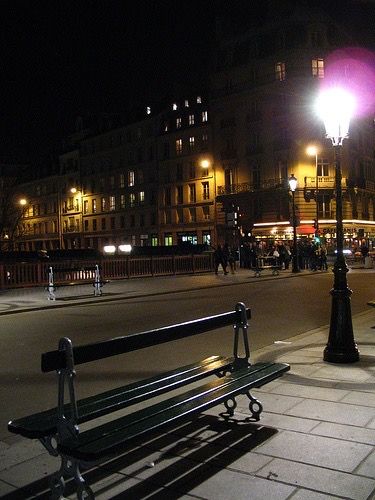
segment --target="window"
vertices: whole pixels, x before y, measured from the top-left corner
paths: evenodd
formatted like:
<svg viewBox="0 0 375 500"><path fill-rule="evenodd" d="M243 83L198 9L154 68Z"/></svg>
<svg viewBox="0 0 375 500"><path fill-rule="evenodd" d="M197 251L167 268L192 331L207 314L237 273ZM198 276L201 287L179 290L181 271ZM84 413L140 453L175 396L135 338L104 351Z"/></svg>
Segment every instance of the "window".
<svg viewBox="0 0 375 500"><path fill-rule="evenodd" d="M97 220L95 219L93 219L93 231L97 231Z"/></svg>
<svg viewBox="0 0 375 500"><path fill-rule="evenodd" d="M195 137L193 136L191 137L189 137L189 145L190 151L193 151L195 147Z"/></svg>
<svg viewBox="0 0 375 500"><path fill-rule="evenodd" d="M324 78L324 60L322 59L316 58L318 59L312 59L312 76L315 77L320 78Z"/></svg>
<svg viewBox="0 0 375 500"><path fill-rule="evenodd" d="M134 193L130 193L129 197L129 201L130 207L134 207L136 202L136 198Z"/></svg>
<svg viewBox="0 0 375 500"><path fill-rule="evenodd" d="M190 203L195 203L196 201L196 189L195 184L189 184L189 199Z"/></svg>
<svg viewBox="0 0 375 500"><path fill-rule="evenodd" d="M196 177L196 171L195 164L194 162L190 162L189 165L189 176L192 180L193 179Z"/></svg>
<svg viewBox="0 0 375 500"><path fill-rule="evenodd" d="M208 120L208 113L207 111L203 111L201 117L202 115L202 122L207 122Z"/></svg>
<svg viewBox="0 0 375 500"><path fill-rule="evenodd" d="M206 200L210 198L209 183L210 182L202 182L202 191L203 199Z"/></svg>
<svg viewBox="0 0 375 500"><path fill-rule="evenodd" d="M88 212L88 200L84 200L83 209L84 214L87 214Z"/></svg>
<svg viewBox="0 0 375 500"><path fill-rule="evenodd" d="M329 161L326 159L322 158L318 158L317 165L317 175L320 176L329 176Z"/></svg>
<svg viewBox="0 0 375 500"><path fill-rule="evenodd" d="M275 76L276 80L280 81L284 81L286 78L286 67L285 62L277 62L275 65Z"/></svg>
<svg viewBox="0 0 375 500"><path fill-rule="evenodd" d="M123 209L125 208L125 194L121 194L120 197L120 208Z"/></svg>
<svg viewBox="0 0 375 500"><path fill-rule="evenodd" d="M185 107L189 107L189 102L190 101L186 100L184 102Z"/></svg>
<svg viewBox="0 0 375 500"><path fill-rule="evenodd" d="M158 236L156 235L151 235L151 246L158 246Z"/></svg>
<svg viewBox="0 0 375 500"><path fill-rule="evenodd" d="M196 209L195 207L193 208L189 208L190 220L190 222L196 222Z"/></svg>
<svg viewBox="0 0 375 500"><path fill-rule="evenodd" d="M106 199L107 198L103 197L101 199L101 210L102 212L106 210Z"/></svg>
<svg viewBox="0 0 375 500"><path fill-rule="evenodd" d="M181 155L182 153L182 149L183 145L182 143L182 139L177 139L176 142L176 153L177 155Z"/></svg>
<svg viewBox="0 0 375 500"><path fill-rule="evenodd" d="M122 216L120 218L120 227L121 229L125 228L125 218L126 217Z"/></svg>
<svg viewBox="0 0 375 500"><path fill-rule="evenodd" d="M195 115L193 114L189 114L188 122L190 126L194 125L195 121Z"/></svg>
<svg viewBox="0 0 375 500"><path fill-rule="evenodd" d="M165 187L164 192L164 203L166 206L170 206L171 204L171 188L169 187Z"/></svg>
<svg viewBox="0 0 375 500"><path fill-rule="evenodd" d="M93 199L92 202L92 213L96 213L97 209L96 199Z"/></svg>
<svg viewBox="0 0 375 500"><path fill-rule="evenodd" d="M138 194L138 199L140 204L144 204L145 200L145 193L144 191L140 191Z"/></svg>
<svg viewBox="0 0 375 500"><path fill-rule="evenodd" d="M170 146L168 142L165 142L163 146L163 155L164 159L168 159L170 156Z"/></svg>
<svg viewBox="0 0 375 500"><path fill-rule="evenodd" d="M196 102L198 103L196 104L201 104L202 102L201 96L197 96Z"/></svg>
<svg viewBox="0 0 375 500"><path fill-rule="evenodd" d="M180 129L182 124L182 122L181 117L177 117L179 118L176 118L176 129Z"/></svg>
<svg viewBox="0 0 375 500"><path fill-rule="evenodd" d="M178 208L176 212L177 217L177 221L176 222L181 224L184 223L183 210L183 208Z"/></svg>
<svg viewBox="0 0 375 500"><path fill-rule="evenodd" d="M177 195L177 204L183 204L183 187L184 186L180 185L176 187Z"/></svg>
<svg viewBox="0 0 375 500"><path fill-rule="evenodd" d="M164 245L167 246L171 246L173 245L173 241L172 234L169 233L165 233L164 236Z"/></svg>
<svg viewBox="0 0 375 500"><path fill-rule="evenodd" d="M165 213L165 222L166 224L170 224L172 223L171 210L166 210Z"/></svg>
<svg viewBox="0 0 375 500"><path fill-rule="evenodd" d="M101 229L104 230L106 229L106 220L107 219L103 218L101 220Z"/></svg>
<svg viewBox="0 0 375 500"><path fill-rule="evenodd" d="M208 134L203 134L202 137L201 149L204 151L207 150L208 144Z"/></svg>
<svg viewBox="0 0 375 500"><path fill-rule="evenodd" d="M115 229L115 217L111 217L110 220L110 225L111 229Z"/></svg>
<svg viewBox="0 0 375 500"><path fill-rule="evenodd" d="M89 222L88 220L84 220L84 230L86 233L89 229Z"/></svg>
<svg viewBox="0 0 375 500"><path fill-rule="evenodd" d="M116 208L116 201L115 196L111 195L109 198L109 207L110 211L114 211Z"/></svg>
<svg viewBox="0 0 375 500"><path fill-rule="evenodd" d="M206 220L210 220L210 207L206 205L202 207L203 213L203 219Z"/></svg>
<svg viewBox="0 0 375 500"><path fill-rule="evenodd" d="M128 171L128 185L129 187L134 186L135 182L135 172L133 171Z"/></svg>
<svg viewBox="0 0 375 500"><path fill-rule="evenodd" d="M145 216L142 212L142 214L140 214L140 219L139 221L140 227L144 227L145 225Z"/></svg>
<svg viewBox="0 0 375 500"><path fill-rule="evenodd" d="M112 174L109 179L110 183L110 187L113 189L115 186L115 178Z"/></svg>
<svg viewBox="0 0 375 500"><path fill-rule="evenodd" d="M173 103L172 106L172 108L174 111L177 110L178 106L177 107L177 103Z"/></svg>
<svg viewBox="0 0 375 500"><path fill-rule="evenodd" d="M176 166L176 180L181 181L183 180L183 165L182 163L178 163Z"/></svg>
<svg viewBox="0 0 375 500"><path fill-rule="evenodd" d="M125 176L122 172L122 174L120 174L119 178L119 182L120 188L124 188L125 186Z"/></svg>

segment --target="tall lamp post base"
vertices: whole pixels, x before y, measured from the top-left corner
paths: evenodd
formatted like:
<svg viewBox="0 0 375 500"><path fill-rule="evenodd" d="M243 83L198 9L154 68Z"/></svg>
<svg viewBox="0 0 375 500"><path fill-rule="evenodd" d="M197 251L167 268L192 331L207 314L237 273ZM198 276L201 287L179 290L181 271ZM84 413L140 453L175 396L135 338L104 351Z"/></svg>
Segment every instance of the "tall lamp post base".
<svg viewBox="0 0 375 500"><path fill-rule="evenodd" d="M353 332L351 310L351 297L352 291L347 287L346 275L348 269L344 260L340 262L339 257L334 266L333 270L335 277L333 289L331 291L332 299L332 303L330 327L328 342L323 355L324 361L335 363L352 363L359 360L359 352L353 336Z"/></svg>

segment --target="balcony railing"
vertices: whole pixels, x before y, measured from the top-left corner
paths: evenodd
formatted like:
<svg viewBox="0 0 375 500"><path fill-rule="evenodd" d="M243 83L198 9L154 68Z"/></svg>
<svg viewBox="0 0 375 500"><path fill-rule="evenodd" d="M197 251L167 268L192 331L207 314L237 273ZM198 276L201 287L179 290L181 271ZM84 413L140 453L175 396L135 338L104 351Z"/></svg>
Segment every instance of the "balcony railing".
<svg viewBox="0 0 375 500"><path fill-rule="evenodd" d="M229 195L241 193L246 192L252 192L261 190L283 188L287 188L287 179L266 179L257 184L257 185L249 183L232 184L228 186L218 186L218 195Z"/></svg>
<svg viewBox="0 0 375 500"><path fill-rule="evenodd" d="M305 188L311 189L315 189L316 187L316 181L318 181L318 189L334 189L335 187L335 177L323 176L319 176L317 177L305 177ZM342 178L342 186L346 187L347 185L347 178Z"/></svg>

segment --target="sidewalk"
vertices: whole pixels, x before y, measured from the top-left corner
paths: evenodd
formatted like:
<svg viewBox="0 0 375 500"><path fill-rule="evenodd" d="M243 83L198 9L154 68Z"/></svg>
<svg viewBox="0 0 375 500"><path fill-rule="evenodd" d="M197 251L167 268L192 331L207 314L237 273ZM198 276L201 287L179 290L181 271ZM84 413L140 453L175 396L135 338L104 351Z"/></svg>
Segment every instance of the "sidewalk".
<svg viewBox="0 0 375 500"><path fill-rule="evenodd" d="M251 361L276 360L290 363L292 369L281 378L254 392L265 407L261 421L255 424L243 420L248 415L247 398L240 398L235 418L227 425L217 418L221 409L215 408L192 424L187 424L148 442L145 446L100 467L88 472L97 499L122 498L183 498L272 500L375 499L375 341L374 337L375 308L352 317L355 335L361 353L359 363L336 365L322 362L322 353L328 338L328 327L314 330L253 352ZM11 436L8 442L0 442L0 497L8 499L47 498L47 476L58 468L57 460L47 454L39 443ZM216 280L216 276L197 276L197 281ZM140 293L132 279L129 293ZM177 277L174 290L184 283L184 277ZM229 279L249 279L235 275ZM167 288L166 279L162 289Z"/></svg>

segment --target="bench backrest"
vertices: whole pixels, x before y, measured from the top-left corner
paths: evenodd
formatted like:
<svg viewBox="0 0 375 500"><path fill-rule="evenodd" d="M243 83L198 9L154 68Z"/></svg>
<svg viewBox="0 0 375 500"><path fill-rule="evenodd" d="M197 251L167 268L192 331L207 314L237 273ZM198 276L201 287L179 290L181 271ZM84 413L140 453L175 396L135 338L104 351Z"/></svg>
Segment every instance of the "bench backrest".
<svg viewBox="0 0 375 500"><path fill-rule="evenodd" d="M176 340L206 332L230 325L239 324L244 321L243 312L236 305L236 310L229 312L152 330L126 336L119 337L86 345L77 346L72 348L74 361L75 365L89 362L129 352L164 343L169 341ZM41 363L41 368L43 372L50 372L56 370L66 369L69 363L65 349L59 349L42 354ZM247 319L251 319L251 312L249 308L245 309Z"/></svg>

